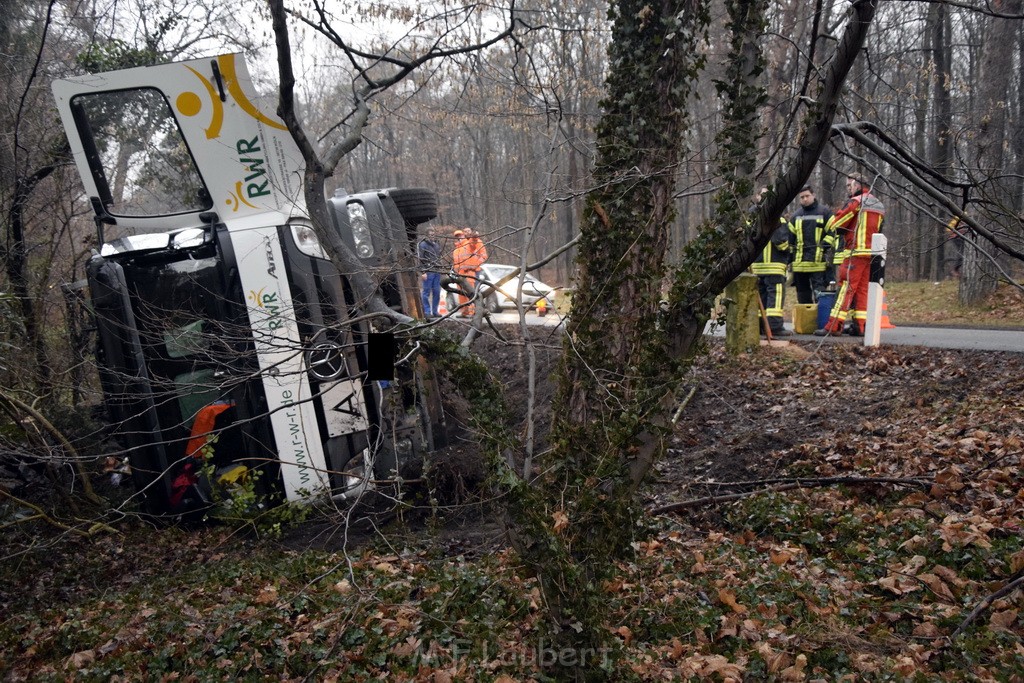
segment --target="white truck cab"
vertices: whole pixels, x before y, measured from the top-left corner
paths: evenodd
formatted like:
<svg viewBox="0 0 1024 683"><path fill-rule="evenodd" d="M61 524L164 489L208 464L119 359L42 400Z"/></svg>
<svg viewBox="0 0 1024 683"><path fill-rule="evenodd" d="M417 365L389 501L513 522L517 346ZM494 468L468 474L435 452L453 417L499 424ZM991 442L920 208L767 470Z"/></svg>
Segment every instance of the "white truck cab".
<svg viewBox="0 0 1024 683"><path fill-rule="evenodd" d="M320 494L352 498L442 443L444 430L439 398L423 362L391 369L393 340L363 322L352 323L361 310L345 276L326 258L303 205L301 155L281 120L258 98L240 54L214 57L55 81L53 91L96 222L100 246L86 267L97 332L97 353L106 409L128 451L133 477L151 513L176 515L208 507L215 486L251 476L260 494L298 502ZM415 273L403 267L412 257L416 226L436 216L436 195L424 189L390 189L351 194L340 191L328 201L335 229L366 264L388 274L381 282L387 302L407 315L418 316Z"/></svg>

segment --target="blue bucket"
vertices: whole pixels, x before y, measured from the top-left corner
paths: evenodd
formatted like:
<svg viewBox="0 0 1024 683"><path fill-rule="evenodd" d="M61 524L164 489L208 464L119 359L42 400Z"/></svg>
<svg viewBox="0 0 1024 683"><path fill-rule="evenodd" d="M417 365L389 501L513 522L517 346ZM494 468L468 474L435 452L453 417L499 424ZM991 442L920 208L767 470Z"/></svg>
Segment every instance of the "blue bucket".
<svg viewBox="0 0 1024 683"><path fill-rule="evenodd" d="M828 321L830 314L835 302L836 296L836 292L818 292L817 325L818 329L823 329Z"/></svg>

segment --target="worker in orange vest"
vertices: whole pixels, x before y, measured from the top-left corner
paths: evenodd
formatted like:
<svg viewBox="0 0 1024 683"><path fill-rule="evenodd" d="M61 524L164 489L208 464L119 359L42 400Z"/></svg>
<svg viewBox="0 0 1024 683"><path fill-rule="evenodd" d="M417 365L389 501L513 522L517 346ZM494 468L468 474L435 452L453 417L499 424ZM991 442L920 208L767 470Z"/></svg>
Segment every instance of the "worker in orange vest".
<svg viewBox="0 0 1024 683"><path fill-rule="evenodd" d="M475 291L478 287L480 269L487 260L488 256L486 248L478 233L470 228L464 228L453 233L457 240L453 254L453 267L456 273L464 282L463 291L459 293L460 317L468 317L474 315L475 309L468 294Z"/></svg>

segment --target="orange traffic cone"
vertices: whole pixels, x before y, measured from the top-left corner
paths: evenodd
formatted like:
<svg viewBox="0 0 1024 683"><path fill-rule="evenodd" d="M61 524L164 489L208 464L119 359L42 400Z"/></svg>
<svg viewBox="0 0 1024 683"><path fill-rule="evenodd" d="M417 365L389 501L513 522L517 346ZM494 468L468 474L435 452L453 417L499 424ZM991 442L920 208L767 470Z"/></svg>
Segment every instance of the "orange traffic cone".
<svg viewBox="0 0 1024 683"><path fill-rule="evenodd" d="M880 329L895 329L895 325L891 323L888 312L887 296L883 289L883 307L881 317Z"/></svg>
<svg viewBox="0 0 1024 683"><path fill-rule="evenodd" d="M448 315L447 297L442 294L439 300L438 305L438 315L442 317Z"/></svg>

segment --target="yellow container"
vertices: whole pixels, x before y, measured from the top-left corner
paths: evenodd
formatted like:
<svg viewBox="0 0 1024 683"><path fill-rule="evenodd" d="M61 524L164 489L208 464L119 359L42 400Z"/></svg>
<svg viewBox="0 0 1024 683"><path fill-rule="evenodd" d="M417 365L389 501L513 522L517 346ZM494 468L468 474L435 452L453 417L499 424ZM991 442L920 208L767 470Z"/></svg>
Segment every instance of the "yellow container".
<svg viewBox="0 0 1024 683"><path fill-rule="evenodd" d="M817 328L817 310L818 308L816 304L795 304L793 311L794 331L798 334L813 334Z"/></svg>

